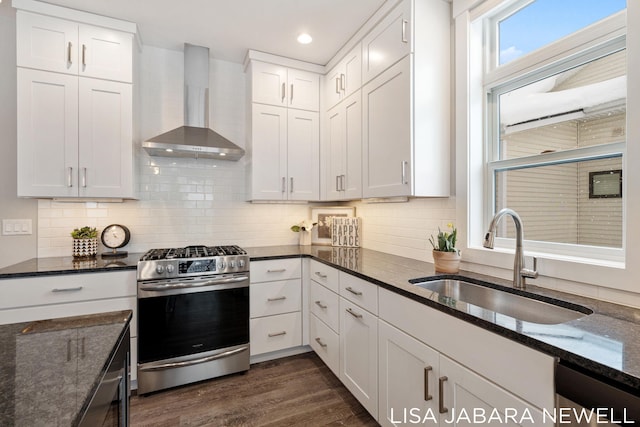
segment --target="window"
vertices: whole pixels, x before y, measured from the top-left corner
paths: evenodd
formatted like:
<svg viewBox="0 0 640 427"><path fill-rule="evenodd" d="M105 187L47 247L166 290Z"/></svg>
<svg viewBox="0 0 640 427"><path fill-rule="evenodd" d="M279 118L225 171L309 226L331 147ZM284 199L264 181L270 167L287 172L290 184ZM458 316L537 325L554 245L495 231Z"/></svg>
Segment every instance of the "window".
<svg viewBox="0 0 640 427"><path fill-rule="evenodd" d="M623 183L626 142L626 99L627 95L625 21L616 13L625 8L625 1L573 1L537 0L512 2L498 12L483 20L486 50L483 66L486 98L485 112L484 221L485 225L498 210L508 207L518 212L523 221L528 247L540 252L583 257L597 257L617 261L623 261L624 200ZM510 246L516 233L511 221L501 221L495 246Z"/></svg>

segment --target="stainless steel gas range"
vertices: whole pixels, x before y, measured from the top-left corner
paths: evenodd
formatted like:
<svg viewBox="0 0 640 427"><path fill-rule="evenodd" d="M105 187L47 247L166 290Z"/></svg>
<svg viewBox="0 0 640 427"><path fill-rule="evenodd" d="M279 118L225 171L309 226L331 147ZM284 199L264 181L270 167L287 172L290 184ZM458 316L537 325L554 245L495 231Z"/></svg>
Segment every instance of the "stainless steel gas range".
<svg viewBox="0 0 640 427"><path fill-rule="evenodd" d="M249 258L245 251L237 246L190 246L183 248L149 250L140 260L137 267L138 301L138 393L142 394L249 369Z"/></svg>

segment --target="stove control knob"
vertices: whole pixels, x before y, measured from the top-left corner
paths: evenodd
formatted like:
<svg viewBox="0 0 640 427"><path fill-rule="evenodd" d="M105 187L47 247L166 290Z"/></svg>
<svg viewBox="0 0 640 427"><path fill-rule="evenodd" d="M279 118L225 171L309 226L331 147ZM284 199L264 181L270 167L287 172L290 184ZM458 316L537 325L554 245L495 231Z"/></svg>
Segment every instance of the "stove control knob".
<svg viewBox="0 0 640 427"><path fill-rule="evenodd" d="M244 259L243 261L242 259L238 261L238 266L239 268L243 268L245 264Z"/></svg>
<svg viewBox="0 0 640 427"><path fill-rule="evenodd" d="M230 260L230 268L236 268L236 263L233 259L231 262Z"/></svg>
<svg viewBox="0 0 640 427"><path fill-rule="evenodd" d="M224 270L226 267L226 263L224 262L220 262L219 267L220 270Z"/></svg>
<svg viewBox="0 0 640 427"><path fill-rule="evenodd" d="M162 265L157 265L156 267L156 271L159 275L160 274L164 273L165 267Z"/></svg>
<svg viewBox="0 0 640 427"><path fill-rule="evenodd" d="M173 273L174 271L174 265L170 264L166 266L166 272L169 273Z"/></svg>

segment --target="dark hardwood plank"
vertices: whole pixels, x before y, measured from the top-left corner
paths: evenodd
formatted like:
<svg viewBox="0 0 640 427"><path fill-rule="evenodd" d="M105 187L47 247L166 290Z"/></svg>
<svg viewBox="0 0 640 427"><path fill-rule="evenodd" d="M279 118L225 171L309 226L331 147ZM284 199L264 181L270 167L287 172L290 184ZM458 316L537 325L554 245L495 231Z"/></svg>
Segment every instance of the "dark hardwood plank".
<svg viewBox="0 0 640 427"><path fill-rule="evenodd" d="M378 426L376 422L315 354L311 352L304 354L253 365L246 374L237 374L163 391L146 396L134 396L131 400L131 425L160 427L179 426L253 426L257 427L310 426Z"/></svg>

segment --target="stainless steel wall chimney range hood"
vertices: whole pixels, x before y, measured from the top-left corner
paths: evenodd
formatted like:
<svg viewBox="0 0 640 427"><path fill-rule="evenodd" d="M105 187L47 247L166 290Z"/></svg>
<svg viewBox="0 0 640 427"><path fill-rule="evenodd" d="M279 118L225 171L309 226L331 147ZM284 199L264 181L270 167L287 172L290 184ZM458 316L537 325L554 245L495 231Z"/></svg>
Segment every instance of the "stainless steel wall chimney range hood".
<svg viewBox="0 0 640 427"><path fill-rule="evenodd" d="M209 128L209 48L185 44L184 51L184 77L185 81L184 94L184 107L185 125L152 138L142 143L142 147L152 156L204 158L227 160L238 160L245 154L244 150L227 139Z"/></svg>

